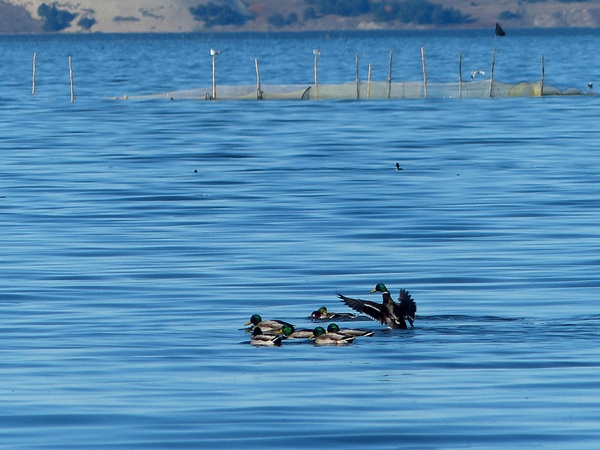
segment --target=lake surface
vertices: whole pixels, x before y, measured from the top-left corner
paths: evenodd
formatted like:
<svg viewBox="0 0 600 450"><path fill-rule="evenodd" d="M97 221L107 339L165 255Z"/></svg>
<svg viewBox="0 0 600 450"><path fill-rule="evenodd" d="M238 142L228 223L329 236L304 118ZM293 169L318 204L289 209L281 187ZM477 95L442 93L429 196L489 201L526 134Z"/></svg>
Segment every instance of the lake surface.
<svg viewBox="0 0 600 450"><path fill-rule="evenodd" d="M112 101L115 96L152 94L211 85L210 47L223 50L218 61L220 83L254 84L254 57L260 60L263 83L312 83L313 48L320 48L320 82L339 83L354 80L355 52L385 80L390 49L394 50L394 75L397 80L421 80L420 46L426 49L428 77L438 82L456 82L459 53L466 71L489 68L494 30L471 31L284 35L38 36L0 37L1 160L0 167L0 379L0 449L366 448L596 448L600 437L600 126L600 98L593 96L532 98L290 102ZM304 341L287 341L279 348L254 348L242 328L253 313L311 328L309 313L322 305L339 312L351 312L336 299L336 293L380 302L380 295L368 295L378 281L386 283L395 298L400 288L408 289L419 306L414 329L389 331L367 318L349 325L377 331L347 347L316 347ZM586 91L588 81L600 86L599 31L518 31L506 30L507 36L497 40L496 79L506 82L538 81L543 52L547 84ZM68 56L73 56L76 102L70 104ZM37 51L36 96L31 96L32 56Z"/></svg>

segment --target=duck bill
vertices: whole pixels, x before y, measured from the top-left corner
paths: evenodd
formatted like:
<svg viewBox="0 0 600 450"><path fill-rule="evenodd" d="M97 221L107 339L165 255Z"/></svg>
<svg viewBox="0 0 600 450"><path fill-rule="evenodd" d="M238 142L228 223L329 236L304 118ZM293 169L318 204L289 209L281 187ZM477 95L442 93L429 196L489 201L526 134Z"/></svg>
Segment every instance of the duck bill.
<svg viewBox="0 0 600 450"><path fill-rule="evenodd" d="M378 291L376 289L372 289L374 290L370 291L370 294L376 293Z"/></svg>
<svg viewBox="0 0 600 450"><path fill-rule="evenodd" d="M250 322L249 320L246 324L245 322L245 326L252 324L251 320Z"/></svg>

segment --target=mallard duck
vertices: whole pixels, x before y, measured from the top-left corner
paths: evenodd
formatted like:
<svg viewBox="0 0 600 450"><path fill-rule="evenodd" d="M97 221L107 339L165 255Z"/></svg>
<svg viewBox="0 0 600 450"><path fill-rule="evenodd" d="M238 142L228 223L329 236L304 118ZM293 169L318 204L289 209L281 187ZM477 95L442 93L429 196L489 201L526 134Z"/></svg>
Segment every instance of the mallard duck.
<svg viewBox="0 0 600 450"><path fill-rule="evenodd" d="M412 327L416 313L417 307L409 292L401 288L399 298L399 303L394 302L386 286L382 283L378 283L370 293L381 292L384 303L380 304L370 301L348 298L338 293L338 298L348 306L353 309L366 315L391 329L396 328L407 329L406 318Z"/></svg>
<svg viewBox="0 0 600 450"><path fill-rule="evenodd" d="M361 337L369 337L374 335L374 331L370 330L350 329L340 329L338 325L334 323L330 323L327 328L327 333L337 333L348 336Z"/></svg>
<svg viewBox="0 0 600 450"><path fill-rule="evenodd" d="M281 335L284 339L288 339L309 338L313 334L313 330L307 329L295 329L295 327L291 325L283 325L277 333Z"/></svg>
<svg viewBox="0 0 600 450"><path fill-rule="evenodd" d="M310 338L314 338L315 345L347 345L353 342L355 338L354 336L348 336L337 333L329 333L322 327L316 327L313 332Z"/></svg>
<svg viewBox="0 0 600 450"><path fill-rule="evenodd" d="M255 329L253 328L260 327L264 333L274 333L278 331L285 325L292 326L288 323L280 320L269 320L263 321L260 315L254 313L250 319L245 325L252 325L248 328L247 333Z"/></svg>
<svg viewBox="0 0 600 450"><path fill-rule="evenodd" d="M311 319L314 320L342 319L353 319L357 317L357 315L352 313L341 313L329 312L325 306L321 306L318 310L311 312Z"/></svg>
<svg viewBox="0 0 600 450"><path fill-rule="evenodd" d="M281 346L282 337L280 335L264 334L263 333L260 327L254 327L252 337L250 341L252 345L259 346Z"/></svg>

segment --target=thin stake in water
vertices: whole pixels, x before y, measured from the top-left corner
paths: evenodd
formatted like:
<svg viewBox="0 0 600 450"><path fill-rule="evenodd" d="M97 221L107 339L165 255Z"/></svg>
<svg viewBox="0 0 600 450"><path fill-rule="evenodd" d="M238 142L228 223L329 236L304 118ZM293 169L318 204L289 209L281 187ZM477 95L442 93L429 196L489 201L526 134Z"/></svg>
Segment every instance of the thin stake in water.
<svg viewBox="0 0 600 450"><path fill-rule="evenodd" d="M424 47L421 47L422 64L423 74L424 84L423 82L424 90L424 98L427 98L427 74L426 69L425 56Z"/></svg>
<svg viewBox="0 0 600 450"><path fill-rule="evenodd" d="M70 100L72 104L75 101L74 86L73 72L72 63L72 56L68 56L69 63L70 83Z"/></svg>
<svg viewBox="0 0 600 450"><path fill-rule="evenodd" d="M392 71L393 51L394 50L390 50L389 68L388 75L388 85L387 98L389 99L391 96L392 73Z"/></svg>
<svg viewBox="0 0 600 450"><path fill-rule="evenodd" d="M255 59L255 66L257 81L257 100L262 100L262 94L261 87L260 74L259 70L258 59Z"/></svg>
<svg viewBox="0 0 600 450"><path fill-rule="evenodd" d="M369 63L368 70L367 92L367 98L370 99L371 97L371 85L372 67L372 63Z"/></svg>
<svg viewBox="0 0 600 450"><path fill-rule="evenodd" d="M459 98L462 98L462 54L460 54L459 57L459 62L458 66L459 76L458 80L459 84Z"/></svg>
<svg viewBox="0 0 600 450"><path fill-rule="evenodd" d="M315 99L318 100L318 58L321 53L318 49L313 49L314 59L314 75L315 95Z"/></svg>
<svg viewBox="0 0 600 450"><path fill-rule="evenodd" d="M36 85L36 78L37 52L34 52L33 57L33 65L32 84L32 95L35 95Z"/></svg>
<svg viewBox="0 0 600 450"><path fill-rule="evenodd" d="M356 53L356 59L355 63L356 69L356 98L358 101L360 94L360 89L359 70L359 55L360 54Z"/></svg>

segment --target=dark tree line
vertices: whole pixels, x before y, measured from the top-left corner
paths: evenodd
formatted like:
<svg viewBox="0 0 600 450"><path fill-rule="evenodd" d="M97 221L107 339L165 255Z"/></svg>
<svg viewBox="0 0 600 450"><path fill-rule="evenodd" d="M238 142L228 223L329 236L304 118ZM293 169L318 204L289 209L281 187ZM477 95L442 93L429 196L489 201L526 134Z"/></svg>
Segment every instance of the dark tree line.
<svg viewBox="0 0 600 450"><path fill-rule="evenodd" d="M415 23L423 25L445 25L469 23L472 21L468 15L463 15L460 11L453 8L445 8L441 5L431 3L426 0L408 0L404 1L395 1L380 3L372 3L372 12L375 20L381 22L398 20L404 23Z"/></svg>
<svg viewBox="0 0 600 450"><path fill-rule="evenodd" d="M453 8L445 8L440 5L431 3L426 0L407 0L403 1L391 0L380 2L375 2L368 0L304 0L315 9L316 13L323 15L331 14L345 16L356 16L372 12L374 20L381 22L398 20L404 23L414 23L426 25L445 25L467 23L472 21L468 15L463 15L460 11Z"/></svg>
<svg viewBox="0 0 600 450"><path fill-rule="evenodd" d="M462 14L459 10L452 8L445 8L441 5L432 3L427 0L385 0L381 1L363 0L305 0L309 6L303 13L304 20L311 20L326 15L355 16L372 13L374 20L379 22L398 21L405 23L415 23L423 25L447 25L468 23L472 22L470 16ZM204 21L207 27L218 25L243 25L251 18L234 10L228 5L217 5L211 1L205 5L200 5L189 9L196 20ZM298 19L296 13L291 13L287 18L280 14L275 14L268 18L272 25L279 27L296 23Z"/></svg>
<svg viewBox="0 0 600 450"><path fill-rule="evenodd" d="M58 32L70 27L71 23L78 15L65 10L61 10L57 8L57 2L55 2L50 5L43 3L39 6L37 14L44 19L43 30L51 32Z"/></svg>
<svg viewBox="0 0 600 450"><path fill-rule="evenodd" d="M284 18L283 14L277 13L272 15L268 18L269 23L277 27L281 27L286 25L290 25L294 24L298 22L298 17L296 13L292 11L288 16Z"/></svg>
<svg viewBox="0 0 600 450"><path fill-rule="evenodd" d="M313 5L317 12L322 15L329 15L354 16L369 13L371 8L370 0L305 0L308 5Z"/></svg>
<svg viewBox="0 0 600 450"><path fill-rule="evenodd" d="M206 22L205 23L207 27L211 27L215 25L234 25L238 26L243 25L247 22L248 17L234 10L228 5L218 5L210 1L208 4L189 8L190 13L193 15L195 20Z"/></svg>

